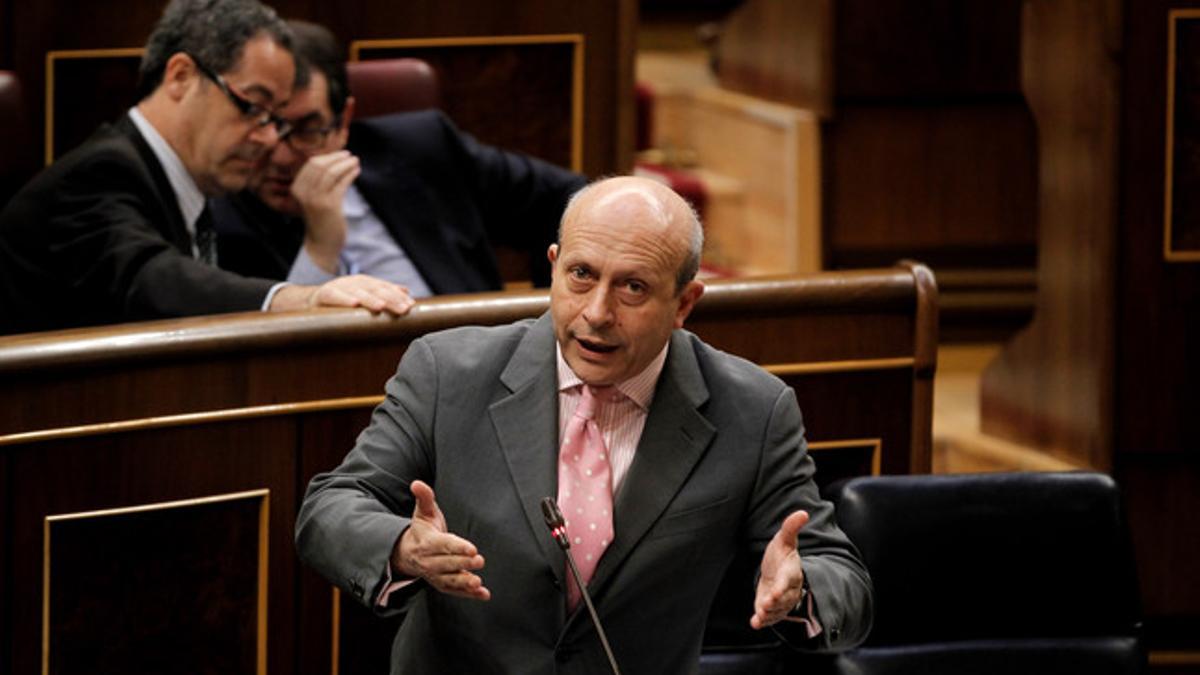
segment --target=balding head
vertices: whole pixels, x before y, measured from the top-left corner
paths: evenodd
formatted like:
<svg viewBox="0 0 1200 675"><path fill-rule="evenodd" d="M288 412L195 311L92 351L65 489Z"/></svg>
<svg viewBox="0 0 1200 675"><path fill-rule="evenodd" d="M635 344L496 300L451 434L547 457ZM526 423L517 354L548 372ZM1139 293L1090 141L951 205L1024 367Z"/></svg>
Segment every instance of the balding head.
<svg viewBox="0 0 1200 675"><path fill-rule="evenodd" d="M551 311L557 337L565 360L580 378L592 385L618 384L642 372L665 347L673 330L680 327L703 292L703 285L694 279L703 242L699 220L688 204L670 189L655 182L634 176L602 180L580 191L569 204L563 216L558 243L550 248L549 257L553 267Z"/></svg>
<svg viewBox="0 0 1200 675"><path fill-rule="evenodd" d="M663 227L663 236L683 242L683 255L676 274L676 290L681 291L696 275L699 269L703 247L703 229L698 215L693 207L670 188L656 181L634 176L621 176L597 181L576 192L569 201L561 220L558 237L561 243L564 230L581 212L593 210L623 209L631 213L640 210L648 222L657 222Z"/></svg>

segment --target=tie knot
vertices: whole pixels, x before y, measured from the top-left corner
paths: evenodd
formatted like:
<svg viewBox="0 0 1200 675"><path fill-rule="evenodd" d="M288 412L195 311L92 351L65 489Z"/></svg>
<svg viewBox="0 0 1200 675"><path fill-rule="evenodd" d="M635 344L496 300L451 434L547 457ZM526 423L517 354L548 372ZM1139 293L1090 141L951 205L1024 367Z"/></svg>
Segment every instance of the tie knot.
<svg viewBox="0 0 1200 675"><path fill-rule="evenodd" d="M587 385L583 385L581 389L582 397L575 411L575 415L585 419L594 419L598 408L600 404L611 399L613 386L594 387Z"/></svg>

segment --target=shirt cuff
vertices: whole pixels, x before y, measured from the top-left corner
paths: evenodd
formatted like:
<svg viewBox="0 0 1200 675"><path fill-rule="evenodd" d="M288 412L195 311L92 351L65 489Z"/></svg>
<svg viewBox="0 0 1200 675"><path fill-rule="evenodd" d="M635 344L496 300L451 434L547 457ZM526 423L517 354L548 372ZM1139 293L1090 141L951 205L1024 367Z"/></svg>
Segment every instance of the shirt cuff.
<svg viewBox="0 0 1200 675"><path fill-rule="evenodd" d="M261 306L261 311L269 311L273 299L280 289L288 285L288 282L279 282L272 286L269 290Z"/></svg>
<svg viewBox="0 0 1200 675"><path fill-rule="evenodd" d="M287 281L297 284L318 286L336 278L339 274L330 274L314 262L302 245L288 274ZM340 259L338 273L344 273Z"/></svg>
<svg viewBox="0 0 1200 675"><path fill-rule="evenodd" d="M783 620L803 624L808 638L814 638L822 633L823 629L816 615L813 593L809 591L790 615L785 616Z"/></svg>
<svg viewBox="0 0 1200 675"><path fill-rule="evenodd" d="M387 606L391 594L412 584L418 580L414 578L396 581L392 579L390 562L385 571L385 578L383 587L376 600L376 606L382 608Z"/></svg>

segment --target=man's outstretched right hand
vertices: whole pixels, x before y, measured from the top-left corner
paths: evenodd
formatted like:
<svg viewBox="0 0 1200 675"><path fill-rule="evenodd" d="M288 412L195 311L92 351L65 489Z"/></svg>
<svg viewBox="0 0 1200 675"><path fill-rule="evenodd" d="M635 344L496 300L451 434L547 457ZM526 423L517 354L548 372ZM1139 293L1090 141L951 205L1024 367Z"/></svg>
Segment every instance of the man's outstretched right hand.
<svg viewBox="0 0 1200 675"><path fill-rule="evenodd" d="M445 519L436 502L432 488L421 480L412 482L411 490L416 503L410 525L402 534L392 552L391 563L394 575L422 579L441 592L485 601L490 599L490 592L474 572L483 568L485 561L473 543L448 532Z"/></svg>

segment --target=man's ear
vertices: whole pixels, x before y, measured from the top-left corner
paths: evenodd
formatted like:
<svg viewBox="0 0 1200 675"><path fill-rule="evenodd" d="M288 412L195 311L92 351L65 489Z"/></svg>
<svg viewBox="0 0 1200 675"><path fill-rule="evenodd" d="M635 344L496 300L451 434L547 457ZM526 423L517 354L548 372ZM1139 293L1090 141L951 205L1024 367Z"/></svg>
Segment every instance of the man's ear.
<svg viewBox="0 0 1200 675"><path fill-rule="evenodd" d="M160 86L173 101L180 101L186 93L194 78L200 75L198 68L190 56L182 52L177 52L170 57L164 66L163 78Z"/></svg>
<svg viewBox="0 0 1200 675"><path fill-rule="evenodd" d="M547 258L550 263L552 271L556 263L558 255L558 244L554 243L549 246L547 253Z"/></svg>
<svg viewBox="0 0 1200 675"><path fill-rule="evenodd" d="M679 305L676 312L675 324L675 328L682 328L685 320L694 308L695 304L703 294L705 288L703 283L698 280L691 280L679 294Z"/></svg>

